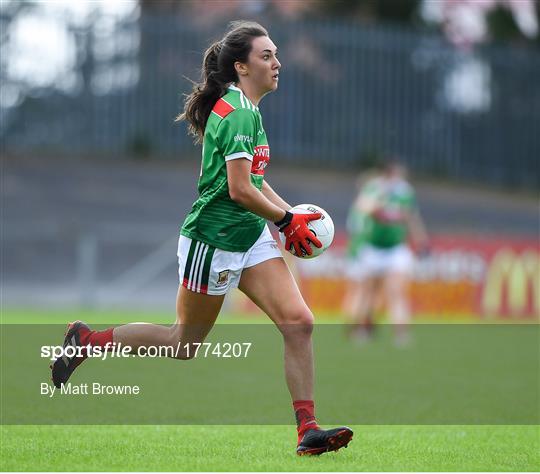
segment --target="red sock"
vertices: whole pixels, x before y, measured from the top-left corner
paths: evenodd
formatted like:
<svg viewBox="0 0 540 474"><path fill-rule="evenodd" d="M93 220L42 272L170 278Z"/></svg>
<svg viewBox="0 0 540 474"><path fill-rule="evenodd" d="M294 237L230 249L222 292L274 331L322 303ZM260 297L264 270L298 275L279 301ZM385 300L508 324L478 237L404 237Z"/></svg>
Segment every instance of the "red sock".
<svg viewBox="0 0 540 474"><path fill-rule="evenodd" d="M293 402L297 424L298 439L298 443L300 442L305 432L310 429L320 429L317 423L314 413L314 402L311 400L297 400Z"/></svg>
<svg viewBox="0 0 540 474"><path fill-rule="evenodd" d="M110 328L103 331L81 331L81 345L88 345L100 347L105 347L107 343L113 344L113 328Z"/></svg>

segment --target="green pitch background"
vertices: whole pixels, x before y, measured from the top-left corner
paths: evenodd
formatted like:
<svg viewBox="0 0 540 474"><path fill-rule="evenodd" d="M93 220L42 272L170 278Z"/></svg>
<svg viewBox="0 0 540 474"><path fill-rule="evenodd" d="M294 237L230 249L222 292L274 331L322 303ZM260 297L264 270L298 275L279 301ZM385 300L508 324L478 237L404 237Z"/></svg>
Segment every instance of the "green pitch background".
<svg viewBox="0 0 540 474"><path fill-rule="evenodd" d="M412 471L536 471L540 468L538 450L539 434L537 426L354 426L355 436L348 448L315 458L297 457L294 452L295 442L294 427L290 426L246 426L12 426L2 427L2 470L9 471Z"/></svg>
<svg viewBox="0 0 540 474"><path fill-rule="evenodd" d="M295 455L295 428L291 426L256 426L252 425L232 426L157 426L51 426L35 425L19 426L7 425L1 427L0 459L2 471L469 471L540 471L540 427L536 425L474 426L352 426L356 435L348 448L316 458L300 458ZM139 321L170 322L170 317L163 315L120 312L108 313L54 312L39 312L31 310L2 310L2 324L41 323L64 323L70 320L82 319L93 323ZM237 318L220 318L233 321Z"/></svg>

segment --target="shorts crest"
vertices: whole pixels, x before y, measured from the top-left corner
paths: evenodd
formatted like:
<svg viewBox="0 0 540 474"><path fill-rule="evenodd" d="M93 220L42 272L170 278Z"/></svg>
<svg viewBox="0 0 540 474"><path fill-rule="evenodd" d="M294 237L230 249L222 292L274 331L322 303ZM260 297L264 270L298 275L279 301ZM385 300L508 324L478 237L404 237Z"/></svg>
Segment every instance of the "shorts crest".
<svg viewBox="0 0 540 474"><path fill-rule="evenodd" d="M227 284L229 275L229 271L228 269L218 273L218 277L217 281L216 286L221 286Z"/></svg>

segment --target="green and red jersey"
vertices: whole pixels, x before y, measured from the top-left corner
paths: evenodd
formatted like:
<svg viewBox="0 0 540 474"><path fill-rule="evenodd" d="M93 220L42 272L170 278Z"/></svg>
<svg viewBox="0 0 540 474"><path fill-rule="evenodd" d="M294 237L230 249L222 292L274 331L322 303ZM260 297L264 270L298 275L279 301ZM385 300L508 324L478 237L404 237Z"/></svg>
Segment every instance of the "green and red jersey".
<svg viewBox="0 0 540 474"><path fill-rule="evenodd" d="M265 169L270 159L269 147L258 107L252 104L239 88L230 85L227 93L216 102L206 124L203 143L201 173L198 183L199 196L193 205L181 228L182 235L226 251L245 252L252 246L260 235L266 223L263 218L245 209L230 198L227 177L226 162L235 159L247 159L252 162L251 169L251 182L257 189L262 190Z"/></svg>
<svg viewBox="0 0 540 474"><path fill-rule="evenodd" d="M416 210L416 202L414 190L410 184L403 180L390 181L382 178L374 178L367 182L361 192L361 197L376 201L378 210L389 216L397 216L394 220L386 221L378 219L374 215L362 213L355 206L350 212L348 221L350 234L349 255L355 255L365 243L381 248L390 248L403 243L407 240L408 229L407 222L407 215Z"/></svg>

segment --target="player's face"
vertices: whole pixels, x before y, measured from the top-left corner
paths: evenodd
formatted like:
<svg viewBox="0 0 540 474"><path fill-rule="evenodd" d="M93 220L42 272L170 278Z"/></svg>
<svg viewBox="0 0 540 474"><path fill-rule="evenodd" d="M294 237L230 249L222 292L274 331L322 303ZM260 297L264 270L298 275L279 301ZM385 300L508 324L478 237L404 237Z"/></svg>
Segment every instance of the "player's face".
<svg viewBox="0 0 540 474"><path fill-rule="evenodd" d="M253 39L252 44L252 49L248 57L248 61L246 65L248 70L248 77L250 81L260 92L263 95L274 90L278 87L280 63L277 57L277 48L270 38L265 36L261 36Z"/></svg>
<svg viewBox="0 0 540 474"><path fill-rule="evenodd" d="M407 174L406 172L406 168L403 166L399 164L394 164L389 168L388 173L389 179L399 180L401 179L405 179Z"/></svg>

